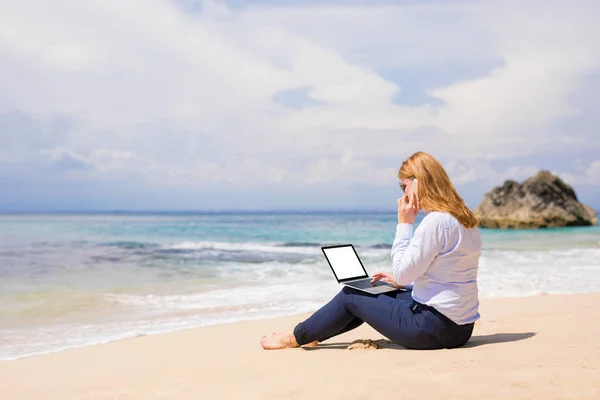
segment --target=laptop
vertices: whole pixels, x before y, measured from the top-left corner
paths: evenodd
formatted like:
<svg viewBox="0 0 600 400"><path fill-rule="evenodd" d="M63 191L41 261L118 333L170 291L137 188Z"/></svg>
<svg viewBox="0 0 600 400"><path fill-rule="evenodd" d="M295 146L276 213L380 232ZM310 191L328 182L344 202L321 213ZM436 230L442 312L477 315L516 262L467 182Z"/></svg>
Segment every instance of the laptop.
<svg viewBox="0 0 600 400"><path fill-rule="evenodd" d="M372 294L379 294L397 290L401 290L386 282L378 281L372 284L370 283L372 279L367 273L355 249L352 244L345 244L347 245L327 246L321 248L332 270L334 275L339 283L358 290Z"/></svg>

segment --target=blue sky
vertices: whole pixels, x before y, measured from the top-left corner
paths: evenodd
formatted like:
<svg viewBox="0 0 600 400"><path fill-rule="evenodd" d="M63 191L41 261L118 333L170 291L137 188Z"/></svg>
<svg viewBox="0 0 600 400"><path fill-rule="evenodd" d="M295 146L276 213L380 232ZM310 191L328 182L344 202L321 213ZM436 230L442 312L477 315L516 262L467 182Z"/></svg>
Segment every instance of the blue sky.
<svg viewBox="0 0 600 400"><path fill-rule="evenodd" d="M396 173L403 159L418 150L428 151L442 161L465 200L474 208L486 191L508 179L522 180L542 169L549 169L573 185L581 200L600 210L600 50L596 17L600 12L600 4L594 1L324 1L281 1L109 0L98 2L25 0L0 2L0 210L89 209L394 209L399 192Z"/></svg>

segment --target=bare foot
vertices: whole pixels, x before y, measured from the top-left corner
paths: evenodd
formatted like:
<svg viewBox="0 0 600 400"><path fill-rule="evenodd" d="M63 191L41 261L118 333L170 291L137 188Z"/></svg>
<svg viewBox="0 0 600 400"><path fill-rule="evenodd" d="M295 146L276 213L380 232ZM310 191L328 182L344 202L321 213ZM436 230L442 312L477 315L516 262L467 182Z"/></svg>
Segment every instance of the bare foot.
<svg viewBox="0 0 600 400"><path fill-rule="evenodd" d="M288 332L286 333L273 333L269 335L263 335L261 339L261 345L264 349L271 350L300 347L299 346L292 332Z"/></svg>
<svg viewBox="0 0 600 400"><path fill-rule="evenodd" d="M319 342L318 341L314 341L312 342L304 345L301 347L315 347L317 346Z"/></svg>

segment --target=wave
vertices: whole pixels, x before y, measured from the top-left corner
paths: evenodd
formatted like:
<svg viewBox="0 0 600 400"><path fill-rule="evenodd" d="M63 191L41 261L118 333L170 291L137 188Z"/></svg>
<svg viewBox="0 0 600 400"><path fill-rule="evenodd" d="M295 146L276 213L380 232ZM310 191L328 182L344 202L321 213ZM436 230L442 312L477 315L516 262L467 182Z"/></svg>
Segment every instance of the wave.
<svg viewBox="0 0 600 400"><path fill-rule="evenodd" d="M0 345L0 361L6 361L20 359L33 356L53 353L75 348L108 343L131 338L230 323L287 316L310 312L315 310L322 305L322 301L310 300L298 301L284 301L276 306L270 305L255 305L251 307L234 307L224 310L219 313L202 313L195 309L180 308L180 313L166 314L159 317L149 314L136 321L92 323L83 325L63 325L40 328L33 332L13 330L9 332L0 332L0 342L4 333L9 334L13 343L7 340L8 346Z"/></svg>
<svg viewBox="0 0 600 400"><path fill-rule="evenodd" d="M314 263L324 258L321 249L323 243L303 241L275 242L245 242L205 241L183 241L177 243L165 244L137 241L118 241L106 242L99 244L99 248L113 248L114 252L105 252L91 256L90 261L104 263L129 261L138 262L134 259L158 260L171 266L181 261L185 264L194 263L204 264L209 263L231 263L244 264L281 263L291 264ZM389 251L391 245L384 243L369 245L355 244L362 259L380 258L384 250Z"/></svg>
<svg viewBox="0 0 600 400"><path fill-rule="evenodd" d="M303 252L301 253L315 252L320 253L320 247L334 245L341 243L299 242L238 242L216 241L185 241L172 244L162 245L157 243L133 241L113 241L111 242L102 243L98 246L114 247L127 250L134 250L157 249L164 253L183 253L192 250L252 251L261 252L282 253ZM379 243L371 245L354 244L355 248L380 249L391 249L392 243Z"/></svg>
<svg viewBox="0 0 600 400"><path fill-rule="evenodd" d="M165 249L186 250L214 250L234 252L280 253L305 254L319 254L321 249L308 246L282 246L285 244L277 243L240 242L239 243L233 242L200 241L198 242L183 242L164 246Z"/></svg>
<svg viewBox="0 0 600 400"><path fill-rule="evenodd" d="M140 242L132 241L114 241L112 242L102 243L101 246L114 247L125 249L143 249L156 248L161 246L155 243Z"/></svg>
<svg viewBox="0 0 600 400"><path fill-rule="evenodd" d="M284 243L275 245L281 247L316 247L320 248L321 246L330 245L330 244L319 243L313 242L288 242ZM380 243L378 244L370 245L366 245L354 244L355 248L381 249L391 249L392 245L391 243Z"/></svg>
<svg viewBox="0 0 600 400"><path fill-rule="evenodd" d="M381 244L377 244L369 246L367 246L371 249L385 249L390 250L393 244L391 243L379 243Z"/></svg>
<svg viewBox="0 0 600 400"><path fill-rule="evenodd" d="M317 247L321 248L322 244L313 242L287 242L282 244L278 244L275 246L282 247Z"/></svg>
<svg viewBox="0 0 600 400"><path fill-rule="evenodd" d="M263 285L259 285L247 283L243 285L232 285L226 288L213 285L204 291L181 294L147 295L107 293L105 299L109 302L123 305L153 309L157 311L166 312L170 310L207 310L212 313L217 314L234 309L254 307L277 307L277 304L288 302L317 301L321 302L335 294L338 288L333 278L329 279L316 279L307 277L304 282L296 282L286 279L269 280Z"/></svg>
<svg viewBox="0 0 600 400"><path fill-rule="evenodd" d="M112 318L106 321L105 316L87 324L55 324L39 327L34 330L17 328L0 331L0 360L11 360L39 354L45 354L72 348L114 341L134 337L234 322L285 316L314 311L337 292L339 286L331 281L319 282L312 282L308 288L306 284L291 281L265 286L247 286L225 287L195 293L159 295L143 295L116 293L106 293L104 298L106 303L135 313L135 318Z"/></svg>

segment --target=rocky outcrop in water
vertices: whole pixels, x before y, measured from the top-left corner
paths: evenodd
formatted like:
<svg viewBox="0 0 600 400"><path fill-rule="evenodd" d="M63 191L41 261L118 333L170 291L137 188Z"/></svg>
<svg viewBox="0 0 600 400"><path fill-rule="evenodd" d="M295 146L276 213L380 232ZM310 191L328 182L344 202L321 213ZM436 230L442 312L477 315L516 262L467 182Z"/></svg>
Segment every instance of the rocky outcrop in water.
<svg viewBox="0 0 600 400"><path fill-rule="evenodd" d="M480 227L488 228L515 229L527 229L540 228L595 225L597 221L597 214L592 208L579 202L573 189L558 177L544 170L521 183L511 180L506 181L502 186L495 188L485 194L484 198L475 211L480 221Z"/></svg>

